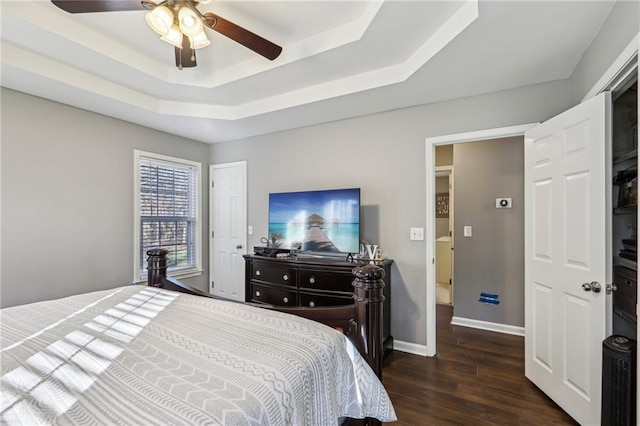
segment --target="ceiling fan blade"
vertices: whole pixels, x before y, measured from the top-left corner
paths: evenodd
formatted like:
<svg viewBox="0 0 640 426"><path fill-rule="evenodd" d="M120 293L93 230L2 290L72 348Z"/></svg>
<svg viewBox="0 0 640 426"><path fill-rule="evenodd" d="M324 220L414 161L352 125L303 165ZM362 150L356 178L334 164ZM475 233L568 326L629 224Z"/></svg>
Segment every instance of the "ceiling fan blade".
<svg viewBox="0 0 640 426"><path fill-rule="evenodd" d="M281 47L233 23L210 12L203 14L205 25L210 28L239 43L270 60L273 60L279 56L282 50Z"/></svg>
<svg viewBox="0 0 640 426"><path fill-rule="evenodd" d="M53 4L63 10L70 13L87 13L98 12L121 11L148 10L156 4L145 0L51 0Z"/></svg>
<svg viewBox="0 0 640 426"><path fill-rule="evenodd" d="M190 43L189 38L185 35L183 35L182 42L182 48L175 47L175 55L176 65L178 69L194 67L197 65L195 55L195 50L190 48Z"/></svg>

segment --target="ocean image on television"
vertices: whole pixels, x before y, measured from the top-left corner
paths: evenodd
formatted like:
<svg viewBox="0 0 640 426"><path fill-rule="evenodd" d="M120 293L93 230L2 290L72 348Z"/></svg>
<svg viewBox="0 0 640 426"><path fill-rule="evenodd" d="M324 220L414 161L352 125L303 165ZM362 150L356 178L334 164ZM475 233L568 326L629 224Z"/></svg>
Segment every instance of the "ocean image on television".
<svg viewBox="0 0 640 426"><path fill-rule="evenodd" d="M303 251L318 252L349 253L358 253L359 247L360 188L348 189L282 193L269 194L269 236L278 233L282 238L280 247L298 249Z"/></svg>

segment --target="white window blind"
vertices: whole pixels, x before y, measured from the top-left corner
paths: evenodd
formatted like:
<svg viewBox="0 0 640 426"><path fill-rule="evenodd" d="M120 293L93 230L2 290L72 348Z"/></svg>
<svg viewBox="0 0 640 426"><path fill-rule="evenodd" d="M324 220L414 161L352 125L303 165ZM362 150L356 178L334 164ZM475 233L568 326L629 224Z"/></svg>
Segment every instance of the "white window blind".
<svg viewBox="0 0 640 426"><path fill-rule="evenodd" d="M154 248L163 248L168 250L167 264L169 271L178 271L199 269L199 225L198 221L199 187L199 167L188 162L168 161L165 156L161 159L140 155L138 159L138 178L139 214L138 233L139 247L138 260L140 279L144 279L147 274L147 250Z"/></svg>

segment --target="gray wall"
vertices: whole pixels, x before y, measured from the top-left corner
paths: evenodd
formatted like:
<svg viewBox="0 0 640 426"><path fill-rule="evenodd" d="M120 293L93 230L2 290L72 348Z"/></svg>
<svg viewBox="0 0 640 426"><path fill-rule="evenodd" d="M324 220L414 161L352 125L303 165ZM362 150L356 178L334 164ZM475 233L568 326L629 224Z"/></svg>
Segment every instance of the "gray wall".
<svg viewBox="0 0 640 426"><path fill-rule="evenodd" d="M435 151L435 166L453 166L453 145L442 145L440 146L436 146Z"/></svg>
<svg viewBox="0 0 640 426"><path fill-rule="evenodd" d="M523 327L524 321L524 137L516 137L458 144L454 145L455 190L454 211L455 232L454 293L454 316ZM478 302L481 291L499 295L500 305L494 305ZM495 198L511 197L514 206L510 209L496 209ZM463 237L463 226L472 226L472 237Z"/></svg>
<svg viewBox="0 0 640 426"><path fill-rule="evenodd" d="M584 54L570 79L570 100L572 104L578 104L595 84L614 61L640 31L640 2L627 0L616 2L607 19L602 26L597 36Z"/></svg>
<svg viewBox="0 0 640 426"><path fill-rule="evenodd" d="M211 164L248 160L248 223L253 226L254 232L249 241L249 247L259 244L259 238L267 234L268 194L272 192L345 187L362 187L362 207L363 237L381 245L384 256L395 259L392 271L392 333L396 339L424 345L426 341L426 259L425 242L409 241L409 228L415 226L425 227L426 211L425 188L426 175L425 156L425 137L542 121L568 108L567 99L567 84L565 80L475 97L411 108L241 140L211 145L210 160ZM425 241L433 240L434 236L425 235Z"/></svg>
<svg viewBox="0 0 640 426"><path fill-rule="evenodd" d="M203 267L208 270L208 220L206 215L208 203L208 145L2 88L1 94L2 118L1 192L2 196L2 285L0 293L0 304L4 307L130 284L133 278L133 150L138 149L203 162ZM189 280L191 284L206 290L208 278L206 270L201 277Z"/></svg>

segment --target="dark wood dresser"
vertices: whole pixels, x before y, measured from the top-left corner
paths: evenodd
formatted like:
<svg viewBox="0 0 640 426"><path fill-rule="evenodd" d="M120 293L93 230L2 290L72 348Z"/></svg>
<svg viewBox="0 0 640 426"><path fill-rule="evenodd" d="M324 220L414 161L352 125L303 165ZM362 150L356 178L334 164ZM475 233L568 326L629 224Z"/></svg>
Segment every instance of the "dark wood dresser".
<svg viewBox="0 0 640 426"><path fill-rule="evenodd" d="M246 302L262 303L283 306L303 306L307 307L347 305L353 303L353 279L352 270L358 263L332 258L298 256L294 258L281 259L272 257L253 255L245 255L246 266L245 279L245 298ZM391 266L394 260L386 259L375 263L385 270L384 284L383 323L383 346L385 356L393 350L393 339L390 328L391 276Z"/></svg>

